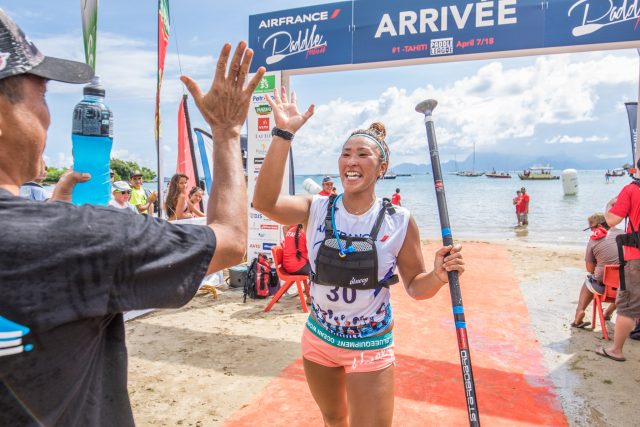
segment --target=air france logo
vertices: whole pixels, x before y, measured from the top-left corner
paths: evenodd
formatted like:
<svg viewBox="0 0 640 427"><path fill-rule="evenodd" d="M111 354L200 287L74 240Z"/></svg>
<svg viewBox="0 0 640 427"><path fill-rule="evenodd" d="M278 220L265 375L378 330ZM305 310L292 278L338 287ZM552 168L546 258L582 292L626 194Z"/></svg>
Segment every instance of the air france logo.
<svg viewBox="0 0 640 427"><path fill-rule="evenodd" d="M606 1L582 0L578 0L568 9L568 17L575 13L581 15L581 24L572 30L572 35L578 37L594 33L606 27L621 24L625 22L635 20L634 31L637 29L640 23L640 5L637 0L633 1L630 5L628 0L618 1L611 0Z"/></svg>
<svg viewBox="0 0 640 427"><path fill-rule="evenodd" d="M32 344L23 345L22 338L30 332L30 328L18 324L0 316L0 357L12 355L30 351L34 348Z"/></svg>
<svg viewBox="0 0 640 427"><path fill-rule="evenodd" d="M305 53L307 58L314 55L320 55L325 53L328 45L322 34L318 30L316 22L325 21L331 19L335 19L340 13L341 9L336 9L329 15L328 11L312 13L303 15L290 16L261 21L259 28L273 28L285 25L289 25L309 23L314 23L311 28L308 27L293 34L284 30L278 31L265 38L262 48L271 53L266 59L266 64L270 65L279 62L288 57L296 54Z"/></svg>

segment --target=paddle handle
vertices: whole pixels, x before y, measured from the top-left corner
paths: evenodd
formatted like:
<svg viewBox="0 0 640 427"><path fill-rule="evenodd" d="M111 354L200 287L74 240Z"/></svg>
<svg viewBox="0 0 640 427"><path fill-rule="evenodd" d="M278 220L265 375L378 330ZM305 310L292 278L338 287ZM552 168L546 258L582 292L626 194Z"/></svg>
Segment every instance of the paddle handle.
<svg viewBox="0 0 640 427"><path fill-rule="evenodd" d="M465 394L465 398L468 411L469 425L473 427L480 427L480 421L471 362L471 357L468 342L465 317L459 281L459 276L457 271L448 272L449 287L456 330ZM424 114L427 137L439 215L443 242L445 246L453 245L453 238L450 225L440 162L432 114L433 109L438 105L436 100L426 100L416 106L416 111Z"/></svg>

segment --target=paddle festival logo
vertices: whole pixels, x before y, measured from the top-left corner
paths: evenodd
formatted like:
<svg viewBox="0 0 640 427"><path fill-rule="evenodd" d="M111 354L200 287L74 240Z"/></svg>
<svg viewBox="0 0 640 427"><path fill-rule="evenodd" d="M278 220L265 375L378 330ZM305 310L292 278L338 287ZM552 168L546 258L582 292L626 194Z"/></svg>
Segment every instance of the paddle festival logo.
<svg viewBox="0 0 640 427"><path fill-rule="evenodd" d="M341 64L350 62L350 54L352 14L352 2L334 3L250 16L249 45L254 51L252 71L264 65L269 71Z"/></svg>

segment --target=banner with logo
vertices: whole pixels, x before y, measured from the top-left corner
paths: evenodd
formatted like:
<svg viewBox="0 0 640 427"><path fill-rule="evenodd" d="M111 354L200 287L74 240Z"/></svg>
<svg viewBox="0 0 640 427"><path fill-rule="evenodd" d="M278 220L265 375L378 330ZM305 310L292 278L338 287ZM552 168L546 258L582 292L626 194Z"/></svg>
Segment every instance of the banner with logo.
<svg viewBox="0 0 640 427"><path fill-rule="evenodd" d="M282 239L281 226L252 208L251 204L255 188L255 184L263 162L271 142L271 131L274 126L272 111L264 95L268 93L272 95L275 88L281 88L281 72L267 72L252 95L252 102L247 119L248 123L247 158L247 175L248 209L249 213L248 224L248 235L247 258L249 262L261 252L271 258L271 247L279 244ZM289 169L287 161L285 168L281 192L289 195Z"/></svg>
<svg viewBox="0 0 640 427"><path fill-rule="evenodd" d="M164 179L162 171L162 153L160 141L161 128L160 107L160 96L164 67L165 57L168 44L170 25L169 0L158 0L158 28L157 77L156 105L155 108L155 133L158 169L158 200L159 206L163 206L163 194L162 187Z"/></svg>
<svg viewBox="0 0 640 427"><path fill-rule="evenodd" d="M629 124L630 128L631 144L632 150L632 157L634 160L634 168L637 160L636 157L637 135L637 114L638 102L627 102L625 104L628 115Z"/></svg>
<svg viewBox="0 0 640 427"><path fill-rule="evenodd" d="M551 1L529 0L432 0L428 2L421 0L357 0L288 10L249 16L249 45L255 52L252 70L264 65L267 69L291 70L332 66L330 70L343 69L348 65L386 62L392 65L455 61L458 55L478 55L477 59L523 55L532 50L537 54L564 52L592 49L636 47L640 45L640 0L555 0Z"/></svg>
<svg viewBox="0 0 640 427"><path fill-rule="evenodd" d="M351 47L352 1L341 2L249 16L249 45L255 50L252 65L253 73L259 67L254 64L264 65L268 70L279 70L327 66L351 63Z"/></svg>
<svg viewBox="0 0 640 427"><path fill-rule="evenodd" d="M83 34L85 58L85 62L95 70L97 36L97 18L98 0L80 0Z"/></svg>

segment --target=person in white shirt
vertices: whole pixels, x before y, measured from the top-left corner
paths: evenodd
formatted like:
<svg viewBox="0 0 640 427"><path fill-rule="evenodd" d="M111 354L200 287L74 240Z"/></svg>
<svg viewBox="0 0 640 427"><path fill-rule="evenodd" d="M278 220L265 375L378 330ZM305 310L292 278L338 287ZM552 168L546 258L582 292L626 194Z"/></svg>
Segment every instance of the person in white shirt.
<svg viewBox="0 0 640 427"><path fill-rule="evenodd" d="M117 181L113 183L112 192L113 198L109 201L108 206L124 210L129 210L133 213L137 213L136 207L129 202L131 191L131 187L127 182L123 181Z"/></svg>

